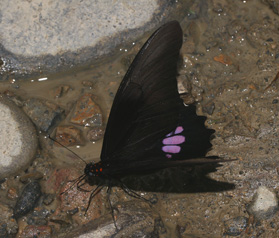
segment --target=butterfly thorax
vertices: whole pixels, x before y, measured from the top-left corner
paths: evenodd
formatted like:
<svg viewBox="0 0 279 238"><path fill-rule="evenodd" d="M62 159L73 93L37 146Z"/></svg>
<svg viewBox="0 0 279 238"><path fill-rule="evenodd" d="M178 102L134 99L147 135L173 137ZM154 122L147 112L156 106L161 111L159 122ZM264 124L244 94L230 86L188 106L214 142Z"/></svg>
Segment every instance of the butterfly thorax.
<svg viewBox="0 0 279 238"><path fill-rule="evenodd" d="M104 166L102 162L101 161L97 163L92 162L87 164L84 170L85 176L86 174L89 178L94 177L104 177L105 175L104 171L107 166Z"/></svg>

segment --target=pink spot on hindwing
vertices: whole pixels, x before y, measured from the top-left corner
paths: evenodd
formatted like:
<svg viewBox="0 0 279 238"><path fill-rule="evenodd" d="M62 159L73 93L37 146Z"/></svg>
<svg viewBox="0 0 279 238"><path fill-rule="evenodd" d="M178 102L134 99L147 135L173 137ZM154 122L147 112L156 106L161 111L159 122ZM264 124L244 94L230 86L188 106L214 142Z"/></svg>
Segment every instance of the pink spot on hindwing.
<svg viewBox="0 0 279 238"><path fill-rule="evenodd" d="M166 135L166 137L169 137L175 134L175 135L180 133L184 131L184 128L182 126L178 126L175 130L173 133L173 131Z"/></svg>
<svg viewBox="0 0 279 238"><path fill-rule="evenodd" d="M179 146L163 146L162 149L164 152L169 153L179 153L181 149L181 147Z"/></svg>
<svg viewBox="0 0 279 238"><path fill-rule="evenodd" d="M184 131L184 128L182 126L178 126L175 131L174 134L178 134Z"/></svg>
<svg viewBox="0 0 279 238"><path fill-rule="evenodd" d="M185 143L185 136L181 135L176 135L181 133L185 130L184 129L182 126L178 126L175 130L170 133L166 135L166 139L165 137L162 142L165 145L162 147L162 151L163 151L166 153L171 153L166 155L167 158L172 158L172 154L178 154L181 150L181 146L178 145Z"/></svg>
<svg viewBox="0 0 279 238"><path fill-rule="evenodd" d="M181 144L185 142L185 137L181 135L175 135L177 136L168 137L163 140L163 144L166 145L170 144L173 145Z"/></svg>

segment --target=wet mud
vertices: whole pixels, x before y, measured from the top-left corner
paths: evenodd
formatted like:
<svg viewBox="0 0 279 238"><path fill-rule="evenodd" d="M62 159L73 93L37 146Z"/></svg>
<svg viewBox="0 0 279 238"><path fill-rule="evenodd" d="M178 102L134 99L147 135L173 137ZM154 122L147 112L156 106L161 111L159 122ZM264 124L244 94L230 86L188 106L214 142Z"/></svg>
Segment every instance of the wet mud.
<svg viewBox="0 0 279 238"><path fill-rule="evenodd" d="M111 200L121 232L116 234L105 189L95 197L86 216L83 216L91 193L77 191L76 186L69 190L73 180L83 173L84 163L71 152L44 137L49 131L54 138L58 126L63 127L62 134L67 142L75 142L68 147L86 161L99 161L102 142L101 138L115 93L131 61L149 35L148 34L137 43L121 49L120 55L103 64L72 70L67 73L45 75L27 80L12 80L1 84L1 92L10 96L12 100L20 100L25 106L29 99L48 101L45 105L51 113L57 112L55 105L59 107L59 117L51 117L49 125L43 120L41 124L49 126L40 128L40 118L37 127L40 139L40 146L37 157L29 168L17 176L1 181L1 209L11 217L12 212L9 208L14 207L17 199L29 179L40 181L42 194L34 210L16 223L11 218L5 227L6 233L13 234L17 232L23 237L29 237L30 232L45 232L46 237L68 237L90 231L90 227L95 229L95 237L125 237L125 234L152 237L279 237L279 227L277 205L267 212L254 214L250 208L255 201L255 195L260 187L264 187L277 197L279 178L278 170L279 106L278 83L279 45L279 17L266 1L249 0L245 1L212 0L208 1L196 1L188 12L179 13L184 19L180 21L184 34L184 41L181 53L178 81L181 90L188 93L187 101L197 104L197 113L207 117L206 126L216 131L212 140L213 148L207 155L217 155L225 159L237 159L214 169L209 166L198 166L191 170L182 168L165 170L155 174L129 178L125 180L145 198L153 201L151 207L135 198L131 197L117 187L112 189ZM88 94L98 107L97 115L91 123L98 123L98 133L93 141L89 141L88 133L89 129L70 121L75 115L73 109L79 99ZM66 126L73 126L78 130L71 130Z"/></svg>

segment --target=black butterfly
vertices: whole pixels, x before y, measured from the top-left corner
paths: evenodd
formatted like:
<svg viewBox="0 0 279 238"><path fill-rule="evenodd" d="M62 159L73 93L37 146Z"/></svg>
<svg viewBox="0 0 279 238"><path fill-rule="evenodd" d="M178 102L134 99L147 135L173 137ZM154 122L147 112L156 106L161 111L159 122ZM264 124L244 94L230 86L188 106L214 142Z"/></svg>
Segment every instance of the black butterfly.
<svg viewBox="0 0 279 238"><path fill-rule="evenodd" d="M103 178L118 178L130 174L139 173L176 166L187 165L191 165L200 163L215 162L217 157L202 158L211 147L210 137L215 131L204 127L205 117L197 116L195 110L195 106L185 106L178 92L176 76L177 74L177 63L182 42L182 29L177 21L171 21L158 29L153 34L146 42L133 61L119 87L113 103L105 132L100 162L87 164L85 170L85 174L88 178L97 176ZM177 145L171 145L177 143Z"/></svg>
<svg viewBox="0 0 279 238"><path fill-rule="evenodd" d="M84 170L84 174L75 181L80 189L84 181L89 182L97 178L101 182L91 194L88 206L93 197L105 186L110 187L115 180L121 187L132 196L139 197L136 193L126 187L120 180L124 176L149 172L160 169L179 166L190 166L205 163L215 163L224 161L215 156L205 158L206 152L211 148L210 137L215 130L205 128L204 122L206 118L201 116L197 116L195 106L185 106L178 92L176 79L177 71L177 63L182 42L182 29L177 21L171 21L156 30L143 46L133 61L119 87L112 106L104 138L100 162L96 163L92 162L87 164Z"/></svg>

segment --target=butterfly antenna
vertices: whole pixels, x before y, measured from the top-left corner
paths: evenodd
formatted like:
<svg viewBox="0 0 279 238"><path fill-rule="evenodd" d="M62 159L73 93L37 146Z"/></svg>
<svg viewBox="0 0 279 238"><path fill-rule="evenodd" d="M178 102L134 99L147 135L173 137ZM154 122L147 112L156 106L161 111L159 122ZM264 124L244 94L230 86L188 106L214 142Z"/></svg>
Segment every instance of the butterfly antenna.
<svg viewBox="0 0 279 238"><path fill-rule="evenodd" d="M64 148L72 153L78 158L86 164L88 163L77 154L73 151L71 150L67 147L61 143L51 137L49 136L51 135L47 135L47 137L51 140L55 142Z"/></svg>

